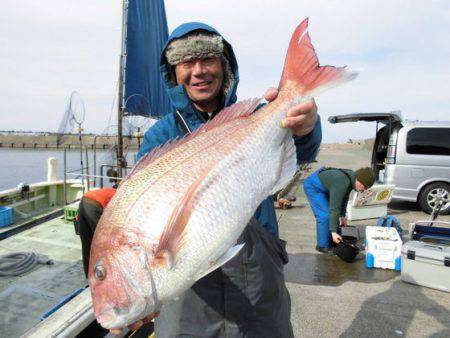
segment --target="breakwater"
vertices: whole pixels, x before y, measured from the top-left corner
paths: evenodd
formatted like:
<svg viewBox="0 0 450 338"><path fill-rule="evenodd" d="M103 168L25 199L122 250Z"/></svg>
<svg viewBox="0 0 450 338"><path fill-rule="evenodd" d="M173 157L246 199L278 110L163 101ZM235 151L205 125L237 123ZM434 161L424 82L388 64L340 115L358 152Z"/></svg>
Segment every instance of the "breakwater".
<svg viewBox="0 0 450 338"><path fill-rule="evenodd" d="M36 149L80 149L80 142L78 134L67 134L63 135L34 133L22 134L4 133L6 134L0 134L0 148L13 148ZM117 136L111 136L87 134L82 134L81 139L81 145L90 149L109 149L114 147L117 143ZM124 136L123 141L124 147L131 149L137 149L142 140L141 138Z"/></svg>

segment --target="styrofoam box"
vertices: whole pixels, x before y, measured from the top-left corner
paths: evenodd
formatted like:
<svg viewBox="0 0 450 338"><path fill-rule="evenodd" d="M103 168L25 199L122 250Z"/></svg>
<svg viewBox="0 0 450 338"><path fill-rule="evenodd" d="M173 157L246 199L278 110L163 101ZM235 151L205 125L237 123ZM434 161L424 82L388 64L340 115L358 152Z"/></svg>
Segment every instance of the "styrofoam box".
<svg viewBox="0 0 450 338"><path fill-rule="evenodd" d="M350 196L346 209L347 213L347 218L350 220L357 220L384 217L387 213L387 205L390 201L396 185L382 185L378 184L371 187L371 188L360 193L353 191Z"/></svg>
<svg viewBox="0 0 450 338"><path fill-rule="evenodd" d="M395 228L376 226L366 226L366 245L365 249L366 253L366 266L369 268L376 268L391 269L401 271L401 255L402 241Z"/></svg>

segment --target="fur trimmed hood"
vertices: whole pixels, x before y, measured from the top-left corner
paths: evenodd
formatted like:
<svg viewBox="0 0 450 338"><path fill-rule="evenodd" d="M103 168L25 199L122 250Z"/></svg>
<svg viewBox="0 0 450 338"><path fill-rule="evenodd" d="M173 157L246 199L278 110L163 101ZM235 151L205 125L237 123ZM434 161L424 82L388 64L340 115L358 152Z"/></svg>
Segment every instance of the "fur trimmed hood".
<svg viewBox="0 0 450 338"><path fill-rule="evenodd" d="M220 40L223 46L222 60L224 67L225 78L224 83L224 108L236 102L237 99L236 92L239 79L237 62L232 47L222 36L222 35L213 28L205 24L197 22L191 22L183 24L175 29L170 36L161 54L160 69L163 80L166 86L166 90L173 106L188 119L193 114L198 115L194 108L182 85L178 85L173 82L173 64L182 59L186 54L182 47L187 45L179 42L182 48L174 51L172 47L172 43L177 43L177 40L186 41L184 38L189 35L198 36L197 31L201 36L208 35L213 38L212 42L218 43L210 49L210 53L217 53L221 45ZM202 45L200 52L207 52L207 48L213 46L209 43L207 47ZM165 56L169 53L169 58L171 62ZM192 52L191 56L196 57Z"/></svg>

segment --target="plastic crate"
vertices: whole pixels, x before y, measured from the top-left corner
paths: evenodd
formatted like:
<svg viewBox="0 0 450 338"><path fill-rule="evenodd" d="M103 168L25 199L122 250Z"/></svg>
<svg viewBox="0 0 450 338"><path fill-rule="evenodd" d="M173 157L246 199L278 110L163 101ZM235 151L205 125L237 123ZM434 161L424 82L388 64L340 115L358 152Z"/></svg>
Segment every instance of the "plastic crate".
<svg viewBox="0 0 450 338"><path fill-rule="evenodd" d="M13 209L9 207L0 206L0 228L3 227L9 226L9 225L13 224Z"/></svg>
<svg viewBox="0 0 450 338"><path fill-rule="evenodd" d="M78 211L78 205L72 205L72 204L64 207L64 220L68 222L72 221L76 218Z"/></svg>

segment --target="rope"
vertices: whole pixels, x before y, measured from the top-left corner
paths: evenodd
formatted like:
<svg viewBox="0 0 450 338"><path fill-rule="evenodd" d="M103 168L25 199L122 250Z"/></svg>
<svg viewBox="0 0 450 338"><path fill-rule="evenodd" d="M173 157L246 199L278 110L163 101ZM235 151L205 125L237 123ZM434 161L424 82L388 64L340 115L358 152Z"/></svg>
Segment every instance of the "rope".
<svg viewBox="0 0 450 338"><path fill-rule="evenodd" d="M40 264L45 264L50 265L54 264L53 260L52 260L45 256L36 254L35 252L17 252L0 256L0 276L16 276L27 272L32 269L35 265Z"/></svg>

